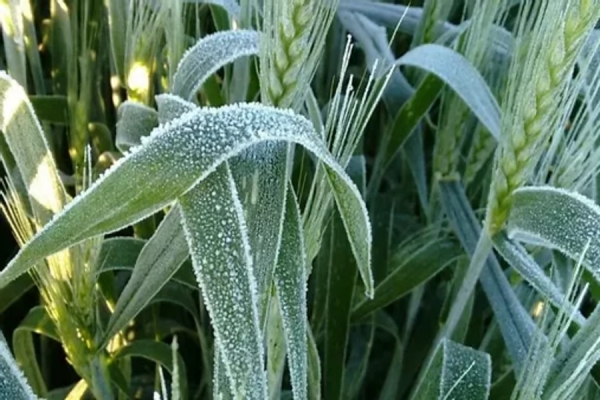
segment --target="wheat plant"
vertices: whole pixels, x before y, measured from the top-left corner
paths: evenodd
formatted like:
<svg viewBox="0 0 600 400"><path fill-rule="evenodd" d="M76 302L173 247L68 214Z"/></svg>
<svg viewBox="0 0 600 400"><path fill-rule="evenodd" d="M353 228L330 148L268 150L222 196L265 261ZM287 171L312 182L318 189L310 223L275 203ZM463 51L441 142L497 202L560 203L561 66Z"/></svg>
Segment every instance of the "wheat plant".
<svg viewBox="0 0 600 400"><path fill-rule="evenodd" d="M2 163L0 281L0 399L370 399L600 399L600 306L599 107L600 77L600 0L289 0L105 0L0 0L0 158Z"/></svg>

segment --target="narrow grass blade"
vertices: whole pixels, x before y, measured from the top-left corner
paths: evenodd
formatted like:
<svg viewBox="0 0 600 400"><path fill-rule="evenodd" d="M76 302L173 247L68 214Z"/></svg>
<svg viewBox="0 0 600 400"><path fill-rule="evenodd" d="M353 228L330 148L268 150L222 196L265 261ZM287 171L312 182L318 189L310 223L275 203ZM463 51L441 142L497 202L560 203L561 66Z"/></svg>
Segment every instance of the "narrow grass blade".
<svg viewBox="0 0 600 400"><path fill-rule="evenodd" d="M0 28L2 32L3 44L3 50L9 72L14 79L23 87L27 87L27 70L26 61L25 42L24 21L22 13L20 1L16 0L2 0L2 12L0 15Z"/></svg>
<svg viewBox="0 0 600 400"><path fill-rule="evenodd" d="M416 389L413 400L425 400L436 399L440 400L457 399L487 400L491 385L491 360L488 354L470 348L448 340L443 340L435 353L433 362L426 372L423 384Z"/></svg>
<svg viewBox="0 0 600 400"><path fill-rule="evenodd" d="M546 275L542 269L529 253L519 244L508 239L504 233L500 233L493 238L495 247L508 263L518 272L542 295L553 305L558 308L565 307L569 315L572 315L573 320L577 325L581 326L585 323L585 319L579 310L575 309L562 292Z"/></svg>
<svg viewBox="0 0 600 400"><path fill-rule="evenodd" d="M158 126L158 113L153 109L143 104L132 101L127 101L119 105L117 112L118 121L116 125L116 136L115 145L123 154L132 148L140 145L142 137L149 136L153 129Z"/></svg>
<svg viewBox="0 0 600 400"><path fill-rule="evenodd" d="M308 349L307 344L307 323L306 292L307 270L301 218L298 203L293 189L289 187L287 193L282 239L274 279L277 291L285 335L289 366L293 392L295 399L307 399L307 377L308 373L307 360Z"/></svg>
<svg viewBox="0 0 600 400"><path fill-rule="evenodd" d="M442 270L456 261L457 257L464 253L452 240L442 238L429 242L410 254L406 254L400 249L401 260L396 256L392 256L390 274L376 287L374 298L370 300L364 300L355 307L352 313L352 319L356 321L379 309L384 307L399 299L434 276Z"/></svg>
<svg viewBox="0 0 600 400"><path fill-rule="evenodd" d="M106 344L115 334L126 326L150 301L173 276L188 257L189 250L181 224L179 207L175 206L165 217L152 237L145 245L138 257L132 275L120 296L106 328L103 343ZM103 344L99 348L104 348Z"/></svg>
<svg viewBox="0 0 600 400"><path fill-rule="evenodd" d="M232 395L252 399L265 399L267 395L263 358L262 335L259 328L256 286L252 266L248 236L242 209L235 186L228 167L223 164L205 180L192 189L180 200L183 223L198 281L205 299L206 306L211 316L212 324L231 386Z"/></svg>
<svg viewBox="0 0 600 400"><path fill-rule="evenodd" d="M484 291L494 313L511 359L518 374L523 365L529 350L535 330L535 325L514 292L495 257L490 253L483 271L479 278ZM481 230L481 226L477 220L460 183L453 181L444 181L438 183L442 196L442 204L453 229L465 251L470 254L474 252Z"/></svg>
<svg viewBox="0 0 600 400"><path fill-rule="evenodd" d="M173 79L172 92L187 100L192 100L206 79L220 68L242 56L256 55L259 50L259 33L255 31L242 30L219 32L203 37L196 45L187 50L180 62Z"/></svg>
<svg viewBox="0 0 600 400"><path fill-rule="evenodd" d="M4 398L18 400L35 400L38 398L34 394L32 389L27 382L23 373L19 368L15 360L11 354L7 343L2 333L0 333L0 392Z"/></svg>
<svg viewBox="0 0 600 400"><path fill-rule="evenodd" d="M166 343L149 340L137 340L122 347L114 354L113 359L115 361L122 358L142 358L155 363L168 371L172 376L176 368L179 376L179 387L182 398L186 399L188 394L187 391L187 374L185 364L181 354L177 353L177 368L173 362L173 352L170 345Z"/></svg>
<svg viewBox="0 0 600 400"><path fill-rule="evenodd" d="M600 208L591 200L579 194L561 189L547 187L528 187L516 190L513 195L513 205L507 227L508 237L558 250L576 260L583 254L583 264L594 276L596 280L600 280Z"/></svg>
<svg viewBox="0 0 600 400"><path fill-rule="evenodd" d="M0 128L13 155L28 192L35 215L42 224L48 222L54 214L62 210L69 199L60 180L54 160L43 131L34 113L33 108L23 88L15 81L0 70ZM5 166L9 167L4 159Z"/></svg>
<svg viewBox="0 0 600 400"><path fill-rule="evenodd" d="M40 334L60 342L56 329L45 309L41 305L31 309L23 320L13 333L13 346L15 357L36 394L43 397L46 396L47 388L37 361L33 338L34 333Z"/></svg>
<svg viewBox="0 0 600 400"><path fill-rule="evenodd" d="M397 398L398 394L399 378L401 375L403 360L403 355L404 351L397 325L393 318L383 312L379 312L375 319L375 323L378 328L385 331L393 337L395 344L392 358L388 367L386 377L379 396L379 400L393 399Z"/></svg>
<svg viewBox="0 0 600 400"><path fill-rule="evenodd" d="M308 350L307 359L308 357L308 400L321 400L321 371L319 354L312 330L309 326L307 338Z"/></svg>
<svg viewBox="0 0 600 400"><path fill-rule="evenodd" d="M35 286L33 281L30 275L22 275L13 281L5 287L0 290L0 314L3 314L12 304L18 300L30 290Z"/></svg>
<svg viewBox="0 0 600 400"><path fill-rule="evenodd" d="M267 322L265 328L265 333L267 360L267 373L268 399L275 400L282 398L282 390L283 376L285 371L286 357L286 341L282 317L280 310L279 299L275 295L269 304Z"/></svg>
<svg viewBox="0 0 600 400"><path fill-rule="evenodd" d="M328 399L342 399L346 354L350 328L350 315L352 302L357 274L356 264L351 254L350 245L344 233L344 228L339 213L335 210L329 230L329 236L323 244L323 251L331 253L330 260L331 264L327 266L329 271L325 321L325 350L323 376L325 384L324 397Z"/></svg>

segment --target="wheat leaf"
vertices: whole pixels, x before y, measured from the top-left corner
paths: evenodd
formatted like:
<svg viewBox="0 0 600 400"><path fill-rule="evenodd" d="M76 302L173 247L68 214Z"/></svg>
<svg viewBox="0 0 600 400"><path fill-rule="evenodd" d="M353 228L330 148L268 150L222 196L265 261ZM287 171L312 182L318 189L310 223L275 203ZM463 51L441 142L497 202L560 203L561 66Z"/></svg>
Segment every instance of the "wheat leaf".
<svg viewBox="0 0 600 400"><path fill-rule="evenodd" d="M468 106L481 122L497 140L500 136L500 108L484 79L468 60L455 51L446 47L434 44L426 44L417 47L404 55L396 61L397 65L411 66L420 68L437 76L455 91Z"/></svg>
<svg viewBox="0 0 600 400"><path fill-rule="evenodd" d="M489 355L451 341L444 339L436 350L433 361L426 373L423 385L418 387L412 399L416 400L420 399L427 400L435 398L439 400L460 399L487 400L491 385L491 359Z"/></svg>
<svg viewBox="0 0 600 400"><path fill-rule="evenodd" d="M155 97L156 103L157 103L159 124L164 124L198 108L195 104L185 100L178 96L170 94L162 94Z"/></svg>
<svg viewBox="0 0 600 400"><path fill-rule="evenodd" d="M35 215L42 224L48 222L54 214L60 211L68 201L68 196L60 180L56 166L41 126L34 113L33 108L23 88L4 72L0 70L0 131L4 133L4 137L13 156L30 198ZM10 161L3 159L4 166L10 171Z"/></svg>
<svg viewBox="0 0 600 400"><path fill-rule="evenodd" d="M266 399L266 379L263 363L262 335L259 328L256 286L253 270L247 231L242 208L234 182L227 164L220 167L182 197L180 201L183 224L198 281L204 297L206 306L210 314L215 334L234 396L251 399Z"/></svg>
<svg viewBox="0 0 600 400"><path fill-rule="evenodd" d="M274 278L284 329L293 394L295 399L303 399L307 398L307 325L306 292L307 271L302 226L298 203L293 189L288 186L286 201L281 248L278 257Z"/></svg>
<svg viewBox="0 0 600 400"><path fill-rule="evenodd" d="M3 398L18 400L24 400L37 399L25 378L23 373L19 368L11 353L3 334L0 332L0 392Z"/></svg>
<svg viewBox="0 0 600 400"><path fill-rule="evenodd" d="M579 194L548 186L542 187L526 187L516 190L513 195L513 204L507 226L507 231L510 238L540 245L557 250L576 260L583 254L582 262L593 275L600 281L600 208L591 200Z"/></svg>
<svg viewBox="0 0 600 400"><path fill-rule="evenodd" d="M61 213L34 236L0 274L0 287L25 272L38 260L88 238L112 232L134 223L173 202L197 183L207 178L219 165L250 147L262 142L275 141L290 141L300 144L313 153L325 164L330 182L366 287L367 294L372 295L373 285L370 267L371 234L367 211L359 191L328 151L309 121L290 112L256 104L240 104L216 109L206 108L193 110L176 119L156 128L148 138L144 138L141 145L116 163L87 190L66 206ZM130 190L131 182L137 182L137 191Z"/></svg>
<svg viewBox="0 0 600 400"><path fill-rule="evenodd" d="M111 316L105 331L103 343L111 339L113 335L125 327L152 299L173 276L189 255L189 249L181 226L179 206L175 206L165 217L152 237L144 246L135 264L132 275L119 297L118 301Z"/></svg>
<svg viewBox="0 0 600 400"><path fill-rule="evenodd" d="M191 100L207 78L220 68L240 57L258 54L259 33L255 31L245 30L219 32L206 36L199 40L197 44L187 50L180 62L173 79L172 92L187 100Z"/></svg>
<svg viewBox="0 0 600 400"><path fill-rule="evenodd" d="M126 101L120 105L117 111L118 121L116 125L116 137L115 146L122 152L126 152L133 147L138 146L141 142L141 138L149 135L158 125L158 114L155 110L140 103L132 101Z"/></svg>

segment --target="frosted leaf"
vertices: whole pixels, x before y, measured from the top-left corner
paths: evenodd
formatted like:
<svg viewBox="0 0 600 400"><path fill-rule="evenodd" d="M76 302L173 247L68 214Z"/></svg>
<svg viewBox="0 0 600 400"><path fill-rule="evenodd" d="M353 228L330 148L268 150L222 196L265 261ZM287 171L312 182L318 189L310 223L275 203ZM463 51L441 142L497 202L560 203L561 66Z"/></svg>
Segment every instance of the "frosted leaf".
<svg viewBox="0 0 600 400"><path fill-rule="evenodd" d="M233 30L219 32L203 37L192 47L185 52L179 64L173 79L172 92L187 100L192 100L198 90L209 76L225 65L243 56L256 55L258 51L259 34L255 31L245 30Z"/></svg>
<svg viewBox="0 0 600 400"><path fill-rule="evenodd" d="M140 103L130 101L126 101L120 105L117 111L118 121L116 125L116 137L115 146L122 152L126 152L131 148L141 144L142 137L148 136L151 132L158 124L158 114L155 110Z"/></svg>
<svg viewBox="0 0 600 400"><path fill-rule="evenodd" d="M58 172L43 131L25 91L18 83L4 72L0 70L0 130L3 134L14 160L8 160L4 154L0 154L7 171L12 171L12 163L15 162L27 190L35 215L42 224L48 222L54 214L60 211L68 201L69 198L59 177Z"/></svg>
<svg viewBox="0 0 600 400"><path fill-rule="evenodd" d="M121 293L105 330L103 344L111 339L116 333L125 328L127 324L141 312L160 290L173 276L188 257L189 249L181 224L179 206L174 206L162 221L153 235L145 244L137 259L130 279Z"/></svg>
<svg viewBox="0 0 600 400"><path fill-rule="evenodd" d="M277 142L264 142L250 148L230 160L230 167L239 192L244 210L252 252L254 271L257 283L259 298L259 309L262 325L266 312L277 254L280 248L287 180L287 147L285 143Z"/></svg>
<svg viewBox="0 0 600 400"><path fill-rule="evenodd" d="M155 98L157 105L159 122L162 124L166 123L198 108L195 104L185 100L178 96L170 94L162 94L155 96Z"/></svg>
<svg viewBox="0 0 600 400"><path fill-rule="evenodd" d="M368 295L372 295L373 287L370 265L371 234L367 211L358 189L331 155L309 121L291 112L257 104L242 104L216 108L197 108L154 129L141 145L119 160L87 190L73 200L48 224L30 240L0 274L0 288L25 271L38 260L88 238L116 231L138 221L171 203L213 172L219 165L249 148L262 142L295 142L305 147L323 162L348 234Z"/></svg>
<svg viewBox="0 0 600 400"><path fill-rule="evenodd" d="M577 193L546 186L541 187L527 187L516 190L513 196L513 204L507 227L509 237L524 241L544 245L549 248L556 249L576 260L580 258L589 243L582 260L585 267L593 274L596 279L600 281L600 208L591 200Z"/></svg>
<svg viewBox="0 0 600 400"><path fill-rule="evenodd" d="M484 400L488 398L491 385L491 359L488 354L445 339L443 339L437 349L413 397L416 400L428 400L432 399L445 400L457 400L461 399Z"/></svg>
<svg viewBox="0 0 600 400"><path fill-rule="evenodd" d="M227 376L230 381L232 395L246 399L266 399L266 378L263 359L262 335L259 328L256 290L247 232L244 220L242 207L227 164L217 168L214 172L184 195L180 201L183 223L197 279L205 300ZM223 210L215 214L215 207L219 203ZM224 238L231 238L231 242L227 242ZM220 221L228 221L224 226Z"/></svg>
<svg viewBox="0 0 600 400"><path fill-rule="evenodd" d="M23 373L19 368L15 360L12 355L3 335L0 332L0 394L4 399L24 400L37 399L25 378Z"/></svg>
<svg viewBox="0 0 600 400"><path fill-rule="evenodd" d="M288 362L292 384L294 399L307 399L307 393L307 326L306 291L307 271L300 211L294 191L290 186L287 191L285 213L281 243L281 247L278 257L277 266L275 270L275 280L283 324L288 355Z"/></svg>

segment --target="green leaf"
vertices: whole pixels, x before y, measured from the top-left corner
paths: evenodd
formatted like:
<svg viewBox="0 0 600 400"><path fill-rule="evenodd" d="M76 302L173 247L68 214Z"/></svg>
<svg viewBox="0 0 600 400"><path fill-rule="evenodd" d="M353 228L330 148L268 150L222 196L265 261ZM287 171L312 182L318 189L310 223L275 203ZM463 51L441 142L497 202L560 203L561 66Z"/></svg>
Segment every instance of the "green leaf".
<svg viewBox="0 0 600 400"><path fill-rule="evenodd" d="M244 104L212 109L197 109L155 129L142 145L114 165L85 192L74 200L54 219L28 243L0 274L0 287L25 272L38 260L88 238L117 230L132 224L164 207L186 192L195 184L203 180L225 161L257 143L268 141L291 141L301 144L316 155L326 166L329 179L366 287L367 295L372 295L373 285L370 269L371 232L366 208L357 189L327 150L323 142L316 134L310 122L288 111L254 104ZM135 191L129 190L131 182L137 182L138 186Z"/></svg>
<svg viewBox="0 0 600 400"><path fill-rule="evenodd" d="M308 399L313 400L321 400L321 371L319 355L316 343L312 331L309 326L307 338L308 348L307 360L308 368Z"/></svg>
<svg viewBox="0 0 600 400"><path fill-rule="evenodd" d="M101 348L119 331L123 329L131 320L137 316L168 281L172 278L184 261L188 258L189 250L181 225L179 207L176 206L167 214L150 240L147 241L137 259L132 275L120 296L106 328Z"/></svg>
<svg viewBox="0 0 600 400"><path fill-rule="evenodd" d="M307 355L308 351L307 344L307 325L306 290L307 272L304 240L301 219L298 203L293 189L288 186L281 244L281 249L278 256L274 279L277 292L285 336L292 387L294 398L299 399L307 399Z"/></svg>
<svg viewBox="0 0 600 400"><path fill-rule="evenodd" d="M60 342L60 340L55 327L44 307L38 306L31 309L21 323L15 330L13 334L13 348L15 353L15 357L33 388L36 394L43 397L48 392L36 358L36 354L33 342L33 333L37 333L43 335Z"/></svg>
<svg viewBox="0 0 600 400"><path fill-rule="evenodd" d="M34 394L32 389L26 381L22 371L19 368L11 353L3 334L0 331L0 392L3 398L18 400L36 400L37 398Z"/></svg>
<svg viewBox="0 0 600 400"><path fill-rule="evenodd" d="M401 247L397 254L392 257L390 269L390 274L375 288L375 297L371 300L365 299L355 307L352 313L352 319L356 321L377 310L386 306L399 299L423 283L430 279L442 270L456 261L459 256L463 254L462 250L451 240L444 237L424 243L418 248L410 247L411 251L405 251Z"/></svg>
<svg viewBox="0 0 600 400"><path fill-rule="evenodd" d="M169 373L173 374L174 370L173 356L173 352L170 345L162 342L158 342L151 340L137 340L117 350L112 360L113 364L116 360L127 357L135 357L147 359L165 368ZM187 398L187 374L185 364L181 355L177 352L177 366L179 377L179 387L181 391L182 398Z"/></svg>
<svg viewBox="0 0 600 400"><path fill-rule="evenodd" d="M173 78L172 92L186 100L192 100L206 79L220 68L243 56L254 55L258 53L259 33L255 31L244 30L218 32L204 37L197 42L197 44L187 50L180 62Z"/></svg>
<svg viewBox="0 0 600 400"><path fill-rule="evenodd" d="M436 399L440 400L453 399L487 400L491 384L491 360L488 354L470 348L448 340L444 339L438 347L435 353L433 362L426 372L423 384L417 388L412 398L416 400L420 399L427 400Z"/></svg>
<svg viewBox="0 0 600 400"><path fill-rule="evenodd" d="M259 327L256 287L247 233L242 208L233 179L227 165L223 165L183 196L180 201L182 218L197 278L205 300L205 304L210 314L216 342L231 385L231 391L234 397L239 396L250 399L263 399L267 397L263 358L262 337Z"/></svg>
<svg viewBox="0 0 600 400"><path fill-rule="evenodd" d="M350 327L350 314L356 279L356 264L351 254L350 245L344 233L344 228L339 213L335 211L321 250L329 255L330 264L328 266L328 284L325 319L325 347L323 377L325 384L324 397L328 399L341 399L344 385L344 370Z"/></svg>
<svg viewBox="0 0 600 400"><path fill-rule="evenodd" d="M41 126L34 113L33 108L23 88L4 72L0 70L0 131L4 133L4 137L15 160L28 192L35 215L42 224L48 222L52 216L62 210L69 198L59 177L57 169ZM3 159L4 166L10 171L10 163Z"/></svg>
<svg viewBox="0 0 600 400"><path fill-rule="evenodd" d="M69 106L66 96L58 95L31 95L29 98L36 115L41 121L45 121L56 124L63 125L68 125L69 121Z"/></svg>
<svg viewBox="0 0 600 400"><path fill-rule="evenodd" d="M566 313L572 317L574 322L580 326L585 323L585 319L579 310L577 310L550 278L548 278L540 266L526 250L519 244L507 238L505 234L501 232L493 238L495 247L508 263L530 284L554 306L560 308L566 308Z"/></svg>
<svg viewBox="0 0 600 400"><path fill-rule="evenodd" d="M11 306L15 302L21 298L21 297L34 287L34 283L30 275L22 275L13 281L5 287L0 290L0 314L3 314L5 310Z"/></svg>
<svg viewBox="0 0 600 400"><path fill-rule="evenodd" d="M544 246L552 249L556 249L575 260L581 257L584 265L594 276L596 280L600 280L600 208L591 200L579 194L561 189L546 186L544 187L527 187L516 190L513 195L513 204L507 226L507 230L509 238Z"/></svg>
<svg viewBox="0 0 600 400"><path fill-rule="evenodd" d="M115 145L121 152L125 153L133 147L138 146L141 142L142 137L149 136L153 129L158 126L158 113L153 109L143 104L132 101L126 101L119 105L117 112L118 121L116 125L116 138Z"/></svg>
<svg viewBox="0 0 600 400"><path fill-rule="evenodd" d="M403 353L404 353L397 326L393 318L383 312L378 312L375 319L375 323L378 328L383 330L390 334L393 338L395 343L393 354L387 372L386 376L379 398L380 400L393 399L397 397L399 382L398 378L401 374L403 358Z"/></svg>

